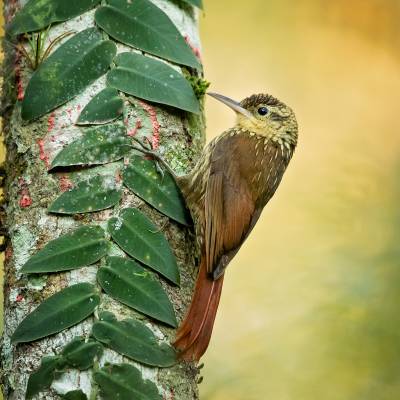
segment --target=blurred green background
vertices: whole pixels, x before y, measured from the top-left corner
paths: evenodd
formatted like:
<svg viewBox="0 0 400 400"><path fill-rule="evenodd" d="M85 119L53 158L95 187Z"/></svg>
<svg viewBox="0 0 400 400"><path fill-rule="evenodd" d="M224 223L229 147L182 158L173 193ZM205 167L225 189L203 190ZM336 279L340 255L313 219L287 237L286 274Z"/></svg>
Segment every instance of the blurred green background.
<svg viewBox="0 0 400 400"><path fill-rule="evenodd" d="M297 115L300 129L298 149L277 193L265 210L252 235L228 269L213 338L205 359L204 382L201 386L202 400L315 400L394 400L400 398L400 209L400 117L400 4L398 0L251 0L244 2L205 0L205 15L202 21L202 39L206 76L212 83L211 89L240 100L253 93L268 92L292 106ZM209 98L207 106L209 136L217 135L234 124L234 114Z"/></svg>
<svg viewBox="0 0 400 400"><path fill-rule="evenodd" d="M400 120L398 116L400 99L400 3L396 0L296 0L251 0L244 2L221 0L205 0L205 12L201 22L206 76L212 83L212 90L240 99L252 93L269 92L293 107L297 114L300 128L299 146L281 186L246 244L228 269L220 308L211 345L205 358L204 381L201 385L202 400L315 400L398 400L400 391L400 252L397 247L400 237L399 185L400 159ZM207 110L209 139L234 124L234 115L218 103L208 99Z"/></svg>

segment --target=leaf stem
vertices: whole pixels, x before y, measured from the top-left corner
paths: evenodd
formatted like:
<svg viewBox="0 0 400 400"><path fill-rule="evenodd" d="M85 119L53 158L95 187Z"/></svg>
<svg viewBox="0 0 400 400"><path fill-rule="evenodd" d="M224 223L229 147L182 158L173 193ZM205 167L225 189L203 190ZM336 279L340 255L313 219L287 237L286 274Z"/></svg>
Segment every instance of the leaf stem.
<svg viewBox="0 0 400 400"><path fill-rule="evenodd" d="M95 400L97 399L98 391L99 388L97 384L94 380L93 378L93 374L98 371L99 371L99 364L98 360L96 360L93 365L93 369L91 383L91 390L89 400Z"/></svg>

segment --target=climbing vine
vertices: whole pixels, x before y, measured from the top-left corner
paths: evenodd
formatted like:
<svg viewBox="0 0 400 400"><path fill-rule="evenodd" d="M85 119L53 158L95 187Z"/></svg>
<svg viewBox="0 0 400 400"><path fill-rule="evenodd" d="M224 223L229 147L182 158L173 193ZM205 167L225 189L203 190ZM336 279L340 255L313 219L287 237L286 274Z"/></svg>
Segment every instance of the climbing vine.
<svg viewBox="0 0 400 400"><path fill-rule="evenodd" d="M22 53L33 71L23 96L18 96L21 118L27 125L49 114L49 124L54 124L53 117L55 110L81 93L105 75L106 87L100 91L85 105L75 123L80 127L81 135L67 145L50 161L39 144L42 158L51 173L79 170L77 181L65 183L65 191L48 206L48 213L59 215L82 215L116 207L119 211L103 225L85 224L47 243L24 264L20 272L31 278L97 264L96 283L82 282L69 286L45 299L21 321L11 337L15 345L34 341L60 332L90 317L95 321L88 337L75 337L59 354L43 357L40 367L29 377L26 398L30 398L49 388L54 379L71 369L92 370L92 399L99 391L104 399L123 399L140 398L163 400L155 384L144 379L139 369L127 363L99 365L99 360L106 347L140 364L164 369L177 363L177 354L171 345L161 341L140 319L128 318L120 320L108 311L100 311L104 293L119 303L144 315L157 323L177 328L177 321L174 308L160 280L171 286L180 286L180 275L177 262L166 238L146 214L134 207L119 208L124 187L142 199L153 208L181 225L190 226L191 218L173 178L166 170L161 175L154 162L137 153L134 138L143 127L140 121L131 129L126 122L129 115L128 105L139 103L149 115L153 134L148 140L155 151L159 145L159 125L152 109L145 100L198 116L201 112L201 99L208 85L202 78L201 62L189 44L166 14L149 0L84 0L67 2L63 0L30 0L14 17L7 29L8 39L22 41ZM93 9L94 27L57 37L45 48L49 27L79 16ZM65 394L65 399L87 399L86 394L79 390ZM114 173L91 168L112 163ZM201 7L201 0L184 0L191 6ZM121 52L121 43L137 51ZM24 37L29 47L25 48Z"/></svg>

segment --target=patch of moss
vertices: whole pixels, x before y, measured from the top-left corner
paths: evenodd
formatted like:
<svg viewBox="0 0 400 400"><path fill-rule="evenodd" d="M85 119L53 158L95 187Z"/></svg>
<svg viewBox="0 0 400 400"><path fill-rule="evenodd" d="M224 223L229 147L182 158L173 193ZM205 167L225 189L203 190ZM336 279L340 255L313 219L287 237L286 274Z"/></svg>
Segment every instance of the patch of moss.
<svg viewBox="0 0 400 400"><path fill-rule="evenodd" d="M164 156L165 158L172 168L178 172L178 174L187 172L187 168L191 165L196 152L192 148L182 149L182 144L175 144L177 145L170 146Z"/></svg>
<svg viewBox="0 0 400 400"><path fill-rule="evenodd" d="M191 85L196 96L200 101L205 95L207 90L211 84L210 82L198 76L189 74L188 73L184 75Z"/></svg>

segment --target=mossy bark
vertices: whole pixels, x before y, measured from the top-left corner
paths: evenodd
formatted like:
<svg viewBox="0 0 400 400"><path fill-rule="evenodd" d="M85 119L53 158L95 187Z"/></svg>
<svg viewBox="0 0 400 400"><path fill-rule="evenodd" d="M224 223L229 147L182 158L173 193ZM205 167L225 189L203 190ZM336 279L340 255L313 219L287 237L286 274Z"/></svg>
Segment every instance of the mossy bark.
<svg viewBox="0 0 400 400"><path fill-rule="evenodd" d="M140 199L125 190L122 202L115 208L95 213L71 217L52 215L47 212L48 205L63 191L68 189L79 177L102 173L118 174L120 165L116 163L68 174L47 172L49 163L62 147L82 134L74 124L79 112L92 96L106 85L103 77L79 96L40 120L27 124L20 119L20 107L24 89L32 73L23 58L15 53L14 48L5 41L4 86L3 90L4 130L7 153L6 170L7 174L6 185L8 242L6 251L4 296L5 300L5 323L1 356L2 381L5 399L23 399L29 374L38 367L43 356L58 353L63 346L75 336L89 334L93 320L89 319L78 325L59 334L31 343L15 346L11 344L10 337L20 321L44 299L68 285L83 281L95 282L96 265L69 272L31 278L21 275L19 271L28 258L49 241L83 223L104 224L123 207L131 206L139 207L162 229L170 243L177 258L181 274L181 288L174 288L163 282L180 320L182 319L190 299L196 273L196 259L193 236L190 230L175 223L148 206ZM138 134L149 137L159 136L159 152L165 155L171 166L180 174L190 169L204 142L203 117L194 117L180 112L164 109L137 101L136 106L126 102L127 111L124 117L129 130L139 127ZM198 398L197 381L198 369L192 364L181 364L169 369L148 368L135 363L145 378L152 380L157 386L165 399L189 400ZM197 18L193 10L177 1L152 0L167 13L192 44L198 47ZM89 397L92 392L91 373L72 370L53 383L50 391L39 395L39 399L59 399L61 394L81 388ZM158 325L102 294L101 309L111 310L120 318L130 316L144 320L160 338L170 341L174 338L174 330ZM82 16L53 27L50 32L51 39L68 30L78 31L94 25L92 11ZM25 1L7 1L5 7L5 16L8 21L15 12ZM107 349L100 363L111 362L132 362ZM119 51L135 51L119 44Z"/></svg>

